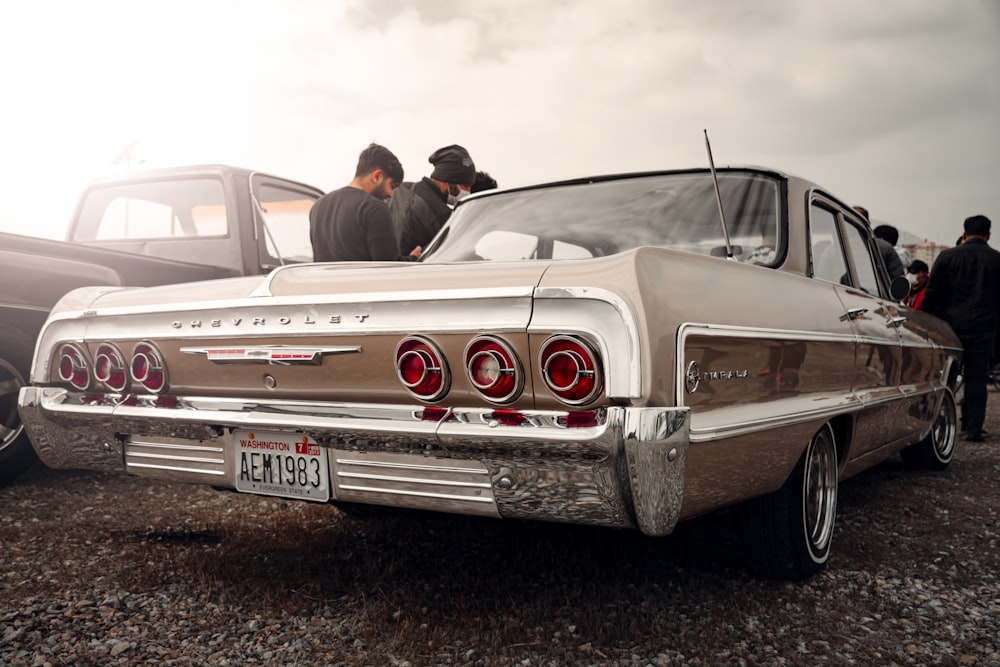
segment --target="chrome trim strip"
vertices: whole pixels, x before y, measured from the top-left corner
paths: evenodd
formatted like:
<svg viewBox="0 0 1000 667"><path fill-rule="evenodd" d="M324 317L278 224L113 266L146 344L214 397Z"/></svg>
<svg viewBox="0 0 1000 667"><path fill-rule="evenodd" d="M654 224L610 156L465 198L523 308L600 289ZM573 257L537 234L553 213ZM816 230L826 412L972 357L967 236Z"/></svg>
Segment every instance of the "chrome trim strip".
<svg viewBox="0 0 1000 667"><path fill-rule="evenodd" d="M787 407L774 416L741 420L729 424L707 428L690 427L690 443L702 443L784 427L814 420L824 419L898 400L902 394L911 399L920 395L935 394L941 388L919 389L907 384L905 389L901 387L884 388L892 394L885 396L871 397L872 391L847 392L827 398L826 405L817 409L815 397L804 399L785 399L781 404ZM765 339L774 338L818 342L849 342L853 344L872 344L898 346L898 342L873 337L805 331L746 327L689 322L682 324L678 331L675 355L675 368L685 368L686 358L683 354L688 336L695 335ZM675 391L677 405L683 406L685 374L675 369ZM923 349L949 349L934 344L922 345L910 342L908 347ZM746 406L743 411L761 412L767 405Z"/></svg>
<svg viewBox="0 0 1000 667"><path fill-rule="evenodd" d="M204 475L218 476L220 477L225 476L225 472L221 471L203 469L199 468L191 468L176 466L158 465L139 463L128 463L128 469L147 469Z"/></svg>
<svg viewBox="0 0 1000 667"><path fill-rule="evenodd" d="M208 463L213 464L219 462L218 459L198 457L176 456L172 456L165 454L158 454L135 452L127 453L127 457L135 459L168 460L177 461L183 461L193 463ZM130 464L134 466L139 464Z"/></svg>
<svg viewBox="0 0 1000 667"><path fill-rule="evenodd" d="M474 458L452 459L425 456L421 453L397 453L380 451L350 452L335 450L331 472L337 500L408 506L418 503L415 507L494 517L499 517L488 469Z"/></svg>
<svg viewBox="0 0 1000 667"><path fill-rule="evenodd" d="M490 484L486 483L463 482L453 481L442 481L420 480L407 477L387 475L342 472L338 474L340 478L353 478L380 481L412 482L418 484L435 484L445 486L452 486L466 488L480 488L487 489L491 488ZM341 488L345 488L342 484Z"/></svg>
<svg viewBox="0 0 1000 667"><path fill-rule="evenodd" d="M343 491L348 491L378 493L389 495L393 495L440 499L449 500L457 500L465 502L484 503L492 504L495 500L491 497L482 497L455 495L429 492L411 491L387 487L375 487L344 485L338 485L338 490ZM405 480L413 482L415 480Z"/></svg>
<svg viewBox="0 0 1000 667"><path fill-rule="evenodd" d="M166 448L178 450L199 451L204 451L217 452L221 454L224 450L222 447L210 447L194 445L176 444L172 443L168 444L156 441L146 441L133 439L128 442L130 444L155 448Z"/></svg>
<svg viewBox="0 0 1000 667"><path fill-rule="evenodd" d="M210 441L179 441L175 438L158 440L142 437L125 437L122 447L122 456L126 471L145 476L145 471L162 471L182 474L205 475L213 477L224 477L226 473L225 451L221 444Z"/></svg>
<svg viewBox="0 0 1000 667"><path fill-rule="evenodd" d="M333 294L313 294L298 296L269 296L266 306L269 310L278 307L315 307L377 303L388 304L421 301L449 301L475 299L518 298L531 298L535 289L534 284L523 286L460 288L432 290L368 292ZM49 323L84 318L101 318L128 315L140 315L182 313L189 318L193 314L207 311L216 312L244 309L256 312L262 307L259 297L247 297L206 301L162 303L119 307L89 308L85 310L62 311L52 314ZM288 265L285 269L300 268L303 265ZM350 331L369 330L365 327ZM368 270L358 268L358 273Z"/></svg>
<svg viewBox="0 0 1000 667"><path fill-rule="evenodd" d="M221 348L195 347L179 347L181 353L206 356L209 361L218 364L260 364L265 363L273 365L319 365L323 355L331 355L361 352L361 346L341 346L323 347L280 345L234 345ZM298 356L302 358L284 358L285 355Z"/></svg>
<svg viewBox="0 0 1000 667"><path fill-rule="evenodd" d="M466 469L449 466L437 466L397 463L393 463L356 459L338 458L335 463L346 465L353 465L363 467L380 467L397 469L418 470L432 472L466 472Z"/></svg>

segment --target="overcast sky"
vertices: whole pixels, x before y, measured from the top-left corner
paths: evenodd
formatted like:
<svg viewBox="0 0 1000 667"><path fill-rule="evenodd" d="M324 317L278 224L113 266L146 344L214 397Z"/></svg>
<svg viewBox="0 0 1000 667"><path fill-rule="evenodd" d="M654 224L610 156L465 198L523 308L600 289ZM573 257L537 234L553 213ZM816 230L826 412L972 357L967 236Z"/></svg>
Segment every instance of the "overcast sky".
<svg viewBox="0 0 1000 667"><path fill-rule="evenodd" d="M0 110L0 230L60 238L66 228L75 196L89 179L126 170L110 163L130 142L138 140L144 168L214 161L285 175L330 191L350 181L360 149L375 140L399 155L409 181L431 173L427 157L440 146L459 142L503 187L600 173L707 166L703 130L708 129L716 164L760 164L814 180L850 203L865 204L874 216L931 241L953 244L967 215L984 213L1000 226L1000 3L996 0L744 0L693 2L686 0L558 1L517 0L219 1L221 0L17 2L4 9L2 106Z"/></svg>

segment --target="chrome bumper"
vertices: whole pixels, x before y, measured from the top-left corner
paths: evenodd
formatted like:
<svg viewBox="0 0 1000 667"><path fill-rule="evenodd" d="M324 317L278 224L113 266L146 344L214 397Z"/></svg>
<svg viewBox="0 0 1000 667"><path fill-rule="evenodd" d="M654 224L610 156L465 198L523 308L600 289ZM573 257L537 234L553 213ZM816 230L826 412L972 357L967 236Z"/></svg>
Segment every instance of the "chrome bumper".
<svg viewBox="0 0 1000 667"><path fill-rule="evenodd" d="M519 425L500 424L492 410L455 408L443 421L421 421L422 407L275 401L266 404L250 400L184 397L166 402L149 396L117 404L85 397L56 388L23 387L19 403L22 420L41 460L50 467L125 472L164 480L207 484L221 488L236 488L233 429L254 429L306 435L328 449L332 500L472 514L635 528L651 536L671 533L681 511L690 419L686 408L604 408L594 426L568 427L559 422L566 412L522 411Z"/></svg>

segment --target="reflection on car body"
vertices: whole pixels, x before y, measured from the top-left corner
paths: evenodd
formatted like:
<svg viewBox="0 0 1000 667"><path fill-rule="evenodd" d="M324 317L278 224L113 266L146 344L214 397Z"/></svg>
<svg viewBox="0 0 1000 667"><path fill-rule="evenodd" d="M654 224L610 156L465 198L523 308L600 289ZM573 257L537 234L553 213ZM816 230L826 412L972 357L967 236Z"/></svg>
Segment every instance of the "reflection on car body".
<svg viewBox="0 0 1000 667"><path fill-rule="evenodd" d="M823 568L832 547L838 482L896 453L923 467L944 468L954 453L960 343L945 323L894 300L867 224L848 206L808 181L761 168L729 168L718 171L724 230L710 172L693 170L610 176L484 193L462 202L419 263L310 264L278 268L270 276L140 290L79 290L67 295L53 313L38 344L31 386L21 392L21 411L40 457L52 467L110 470L284 497L635 528L654 536L670 534L678 522L731 505L745 538L750 565L765 575L795 579Z"/></svg>

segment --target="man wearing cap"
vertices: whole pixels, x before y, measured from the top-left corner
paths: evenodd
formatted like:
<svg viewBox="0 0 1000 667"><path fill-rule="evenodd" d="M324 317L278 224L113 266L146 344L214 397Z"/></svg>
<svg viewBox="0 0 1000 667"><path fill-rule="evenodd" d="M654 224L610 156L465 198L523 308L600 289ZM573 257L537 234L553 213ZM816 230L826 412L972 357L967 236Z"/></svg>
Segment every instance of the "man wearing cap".
<svg viewBox="0 0 1000 667"><path fill-rule="evenodd" d="M461 145L451 145L436 150L428 159L434 168L431 175L416 183L403 183L394 195L390 203L390 210L398 239L400 252L404 254L417 253L430 242L451 215L452 207L459 199L468 194L476 176L476 168L468 152Z"/></svg>

